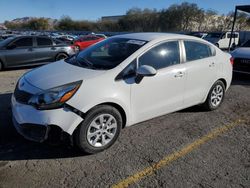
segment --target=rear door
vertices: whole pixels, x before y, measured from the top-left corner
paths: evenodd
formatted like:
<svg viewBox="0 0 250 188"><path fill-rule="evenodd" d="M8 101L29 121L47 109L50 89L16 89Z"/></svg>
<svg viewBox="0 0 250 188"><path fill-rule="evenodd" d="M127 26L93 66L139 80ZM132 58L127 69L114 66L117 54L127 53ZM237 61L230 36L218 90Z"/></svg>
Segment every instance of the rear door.
<svg viewBox="0 0 250 188"><path fill-rule="evenodd" d="M36 37L35 47L34 52L35 50L35 56L36 62L48 62L55 61L56 53L57 53L56 49L57 50L56 46L53 45L53 41L50 38L46 37Z"/></svg>
<svg viewBox="0 0 250 188"><path fill-rule="evenodd" d="M214 82L216 81L217 75L218 66L216 62L215 51L212 46L208 45L208 44L197 41L191 41L183 41L183 43L185 50L184 56L185 66L187 73L187 80L185 86L185 94L184 101L185 107L191 106L200 103L205 99L208 92Z"/></svg>
<svg viewBox="0 0 250 188"><path fill-rule="evenodd" d="M6 49L5 56L6 61L9 67L10 66L20 66L28 64L32 64L30 63L34 62L34 54L33 41L33 37L21 37L23 38L18 38L8 45L16 46L14 48L10 49Z"/></svg>

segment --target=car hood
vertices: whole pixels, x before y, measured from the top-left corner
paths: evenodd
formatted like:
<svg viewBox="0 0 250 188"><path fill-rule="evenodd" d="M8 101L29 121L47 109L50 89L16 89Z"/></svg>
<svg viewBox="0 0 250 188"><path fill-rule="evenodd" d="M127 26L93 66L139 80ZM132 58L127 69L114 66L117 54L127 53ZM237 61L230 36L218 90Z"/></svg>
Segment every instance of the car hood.
<svg viewBox="0 0 250 188"><path fill-rule="evenodd" d="M72 65L67 63L63 60L57 62L46 65L39 68L37 68L29 72L24 75L25 80L31 84L32 85L40 89L44 90L52 88L69 83L81 80L86 80L100 75L106 72L107 71L99 70L93 70L80 67Z"/></svg>
<svg viewBox="0 0 250 188"><path fill-rule="evenodd" d="M248 47L241 47L239 48L238 48L231 52L231 55L235 58L246 58L250 59L250 48Z"/></svg>

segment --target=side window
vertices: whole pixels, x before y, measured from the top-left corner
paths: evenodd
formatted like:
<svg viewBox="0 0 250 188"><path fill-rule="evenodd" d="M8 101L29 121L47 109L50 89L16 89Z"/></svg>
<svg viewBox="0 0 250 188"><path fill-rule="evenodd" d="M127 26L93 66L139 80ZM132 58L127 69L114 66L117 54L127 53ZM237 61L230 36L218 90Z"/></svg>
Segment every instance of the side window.
<svg viewBox="0 0 250 188"><path fill-rule="evenodd" d="M232 38L238 38L238 34L233 33L231 36L231 33L229 33L228 35L227 33L227 38L231 38L232 35Z"/></svg>
<svg viewBox="0 0 250 188"><path fill-rule="evenodd" d="M209 45L204 44L199 42L189 41L184 41L184 44L186 52L186 61L192 61L196 60L201 59L212 56L212 51Z"/></svg>
<svg viewBox="0 0 250 188"><path fill-rule="evenodd" d="M37 45L40 46L52 46L53 45L52 40L48 38L38 37L37 38Z"/></svg>
<svg viewBox="0 0 250 188"><path fill-rule="evenodd" d="M28 37L26 38L22 38L15 41L14 44L18 47L29 47L33 46L33 42L32 37Z"/></svg>
<svg viewBox="0 0 250 188"><path fill-rule="evenodd" d="M151 49L144 54L139 58L139 65L149 65L153 67L157 70L158 69L164 68L169 66L179 64L180 62L180 58L179 45L178 41L174 41L170 42L167 42L159 45Z"/></svg>

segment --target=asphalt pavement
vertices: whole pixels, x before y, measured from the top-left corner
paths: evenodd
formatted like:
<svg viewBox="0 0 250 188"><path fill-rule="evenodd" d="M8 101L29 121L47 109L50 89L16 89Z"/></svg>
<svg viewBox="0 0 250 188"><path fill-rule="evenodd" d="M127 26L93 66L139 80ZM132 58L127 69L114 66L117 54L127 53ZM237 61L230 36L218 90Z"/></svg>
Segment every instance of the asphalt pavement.
<svg viewBox="0 0 250 188"><path fill-rule="evenodd" d="M210 112L205 111L198 106L187 109L150 120L124 129L115 145L103 152L92 155L83 155L69 145L63 144L56 146L31 142L24 139L14 130L11 120L10 98L17 80L26 70L20 69L0 72L0 187L89 187L197 187L240 187L250 187L250 80L249 76L236 75L230 88L226 94L224 102L218 110Z"/></svg>

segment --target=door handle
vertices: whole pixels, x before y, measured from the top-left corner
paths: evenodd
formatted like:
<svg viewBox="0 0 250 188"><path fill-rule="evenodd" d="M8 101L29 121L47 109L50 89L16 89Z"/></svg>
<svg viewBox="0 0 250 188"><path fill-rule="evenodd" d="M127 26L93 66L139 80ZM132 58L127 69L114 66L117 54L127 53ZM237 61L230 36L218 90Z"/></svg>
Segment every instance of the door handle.
<svg viewBox="0 0 250 188"><path fill-rule="evenodd" d="M56 50L56 48L55 47L51 47L51 50Z"/></svg>
<svg viewBox="0 0 250 188"><path fill-rule="evenodd" d="M33 51L33 48L29 48L26 50L30 51Z"/></svg>
<svg viewBox="0 0 250 188"><path fill-rule="evenodd" d="M175 74L176 79L177 78L182 77L184 76L184 72L180 72L182 71L178 72Z"/></svg>
<svg viewBox="0 0 250 188"><path fill-rule="evenodd" d="M214 67L215 65L215 63L213 62L209 64L209 67Z"/></svg>

